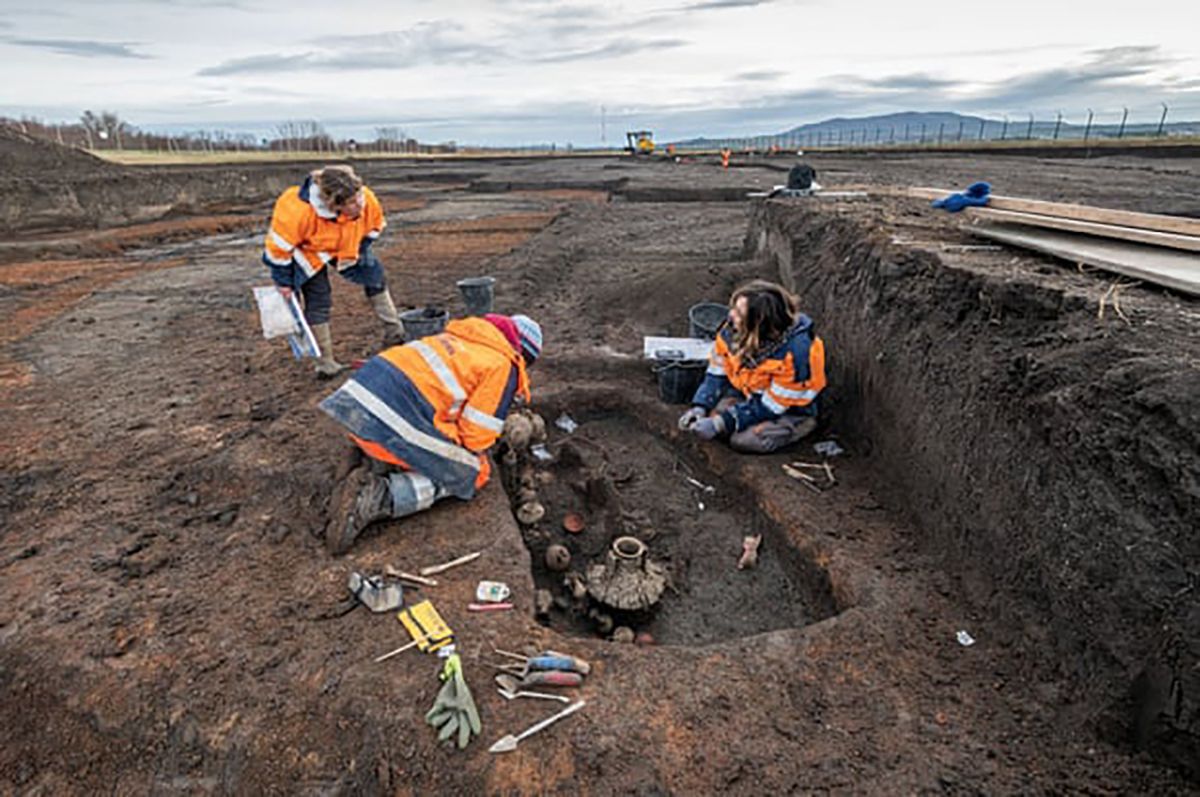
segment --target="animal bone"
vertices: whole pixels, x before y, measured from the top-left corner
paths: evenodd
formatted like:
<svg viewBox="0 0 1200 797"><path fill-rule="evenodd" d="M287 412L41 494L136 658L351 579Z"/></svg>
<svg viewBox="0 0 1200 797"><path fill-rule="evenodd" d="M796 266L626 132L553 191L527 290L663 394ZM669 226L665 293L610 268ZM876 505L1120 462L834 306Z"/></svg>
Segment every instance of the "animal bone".
<svg viewBox="0 0 1200 797"><path fill-rule="evenodd" d="M748 535L743 538L742 549L742 553L737 564L737 569L740 570L755 567L757 563L758 551L762 538L761 534L757 535Z"/></svg>

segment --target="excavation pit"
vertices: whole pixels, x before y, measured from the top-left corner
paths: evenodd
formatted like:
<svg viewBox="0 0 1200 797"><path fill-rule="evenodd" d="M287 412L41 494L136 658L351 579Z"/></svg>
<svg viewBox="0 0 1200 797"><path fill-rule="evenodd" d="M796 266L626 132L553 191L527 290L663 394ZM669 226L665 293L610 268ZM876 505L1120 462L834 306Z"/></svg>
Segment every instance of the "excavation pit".
<svg viewBox="0 0 1200 797"><path fill-rule="evenodd" d="M800 627L828 618L838 611L826 571L797 550L783 531L758 507L753 489L716 475L693 455L629 406L581 399L562 403L578 426L569 434L548 422L550 462L522 455L517 464L510 455L502 466L503 481L516 511L529 497L530 467L545 515L534 523L520 523L525 544L529 548L536 587L550 593L549 610L538 619L560 632L582 636L608 636L624 626L661 644L703 645L785 628ZM737 570L745 536L762 536L757 567ZM566 571L549 568L545 551L552 546L564 546L571 555ZM572 515L584 522L581 532L565 531L563 521ZM561 413L556 409L541 408L550 422Z"/></svg>

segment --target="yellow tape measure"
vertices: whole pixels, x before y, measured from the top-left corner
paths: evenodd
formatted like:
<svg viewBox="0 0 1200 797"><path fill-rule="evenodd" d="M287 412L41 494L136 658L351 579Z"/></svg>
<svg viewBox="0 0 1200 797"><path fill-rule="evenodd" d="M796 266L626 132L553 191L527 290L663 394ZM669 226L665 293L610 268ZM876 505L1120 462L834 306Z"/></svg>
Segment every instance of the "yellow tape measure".
<svg viewBox="0 0 1200 797"><path fill-rule="evenodd" d="M398 612L398 618L416 643L419 650L423 652L435 651L453 642L453 632L428 599L420 602Z"/></svg>

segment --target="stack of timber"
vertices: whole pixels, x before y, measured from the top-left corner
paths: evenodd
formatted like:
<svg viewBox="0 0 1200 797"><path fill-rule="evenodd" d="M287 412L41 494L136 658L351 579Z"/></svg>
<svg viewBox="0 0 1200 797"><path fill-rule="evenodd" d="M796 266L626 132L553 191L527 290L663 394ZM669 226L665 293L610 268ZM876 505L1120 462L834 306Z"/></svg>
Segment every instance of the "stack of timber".
<svg viewBox="0 0 1200 797"><path fill-rule="evenodd" d="M1012 197L992 196L987 207L969 207L965 211L975 222L968 231L988 239L1045 253L1073 263L1080 263L1174 289L1195 296L1200 296L1200 219L1136 212ZM904 192L908 197L936 200L954 192L936 188L909 188Z"/></svg>

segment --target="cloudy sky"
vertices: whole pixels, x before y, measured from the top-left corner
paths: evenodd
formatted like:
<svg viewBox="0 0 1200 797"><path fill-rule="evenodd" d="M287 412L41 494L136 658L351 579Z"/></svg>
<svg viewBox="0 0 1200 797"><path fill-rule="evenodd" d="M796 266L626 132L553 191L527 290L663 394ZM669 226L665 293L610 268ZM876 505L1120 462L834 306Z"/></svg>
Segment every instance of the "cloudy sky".
<svg viewBox="0 0 1200 797"><path fill-rule="evenodd" d="M644 2L515 0L418 2L274 0L0 0L0 115L73 121L84 110L112 110L141 128L176 131L221 128L265 135L284 119L317 119L337 135L371 139L377 126L397 126L422 140L506 144L557 142L582 146L621 139L626 128L651 128L659 139L765 134L828 118L912 110L945 110L993 116L1055 115L1082 122L1090 106L1100 121L1119 121L1122 106L1130 107L1131 120L1157 121L1162 102L1169 103L1173 120L1200 119L1200 15L1194 0L1141 0L1116 14L1079 0L914 3L889 0L648 0Z"/></svg>

